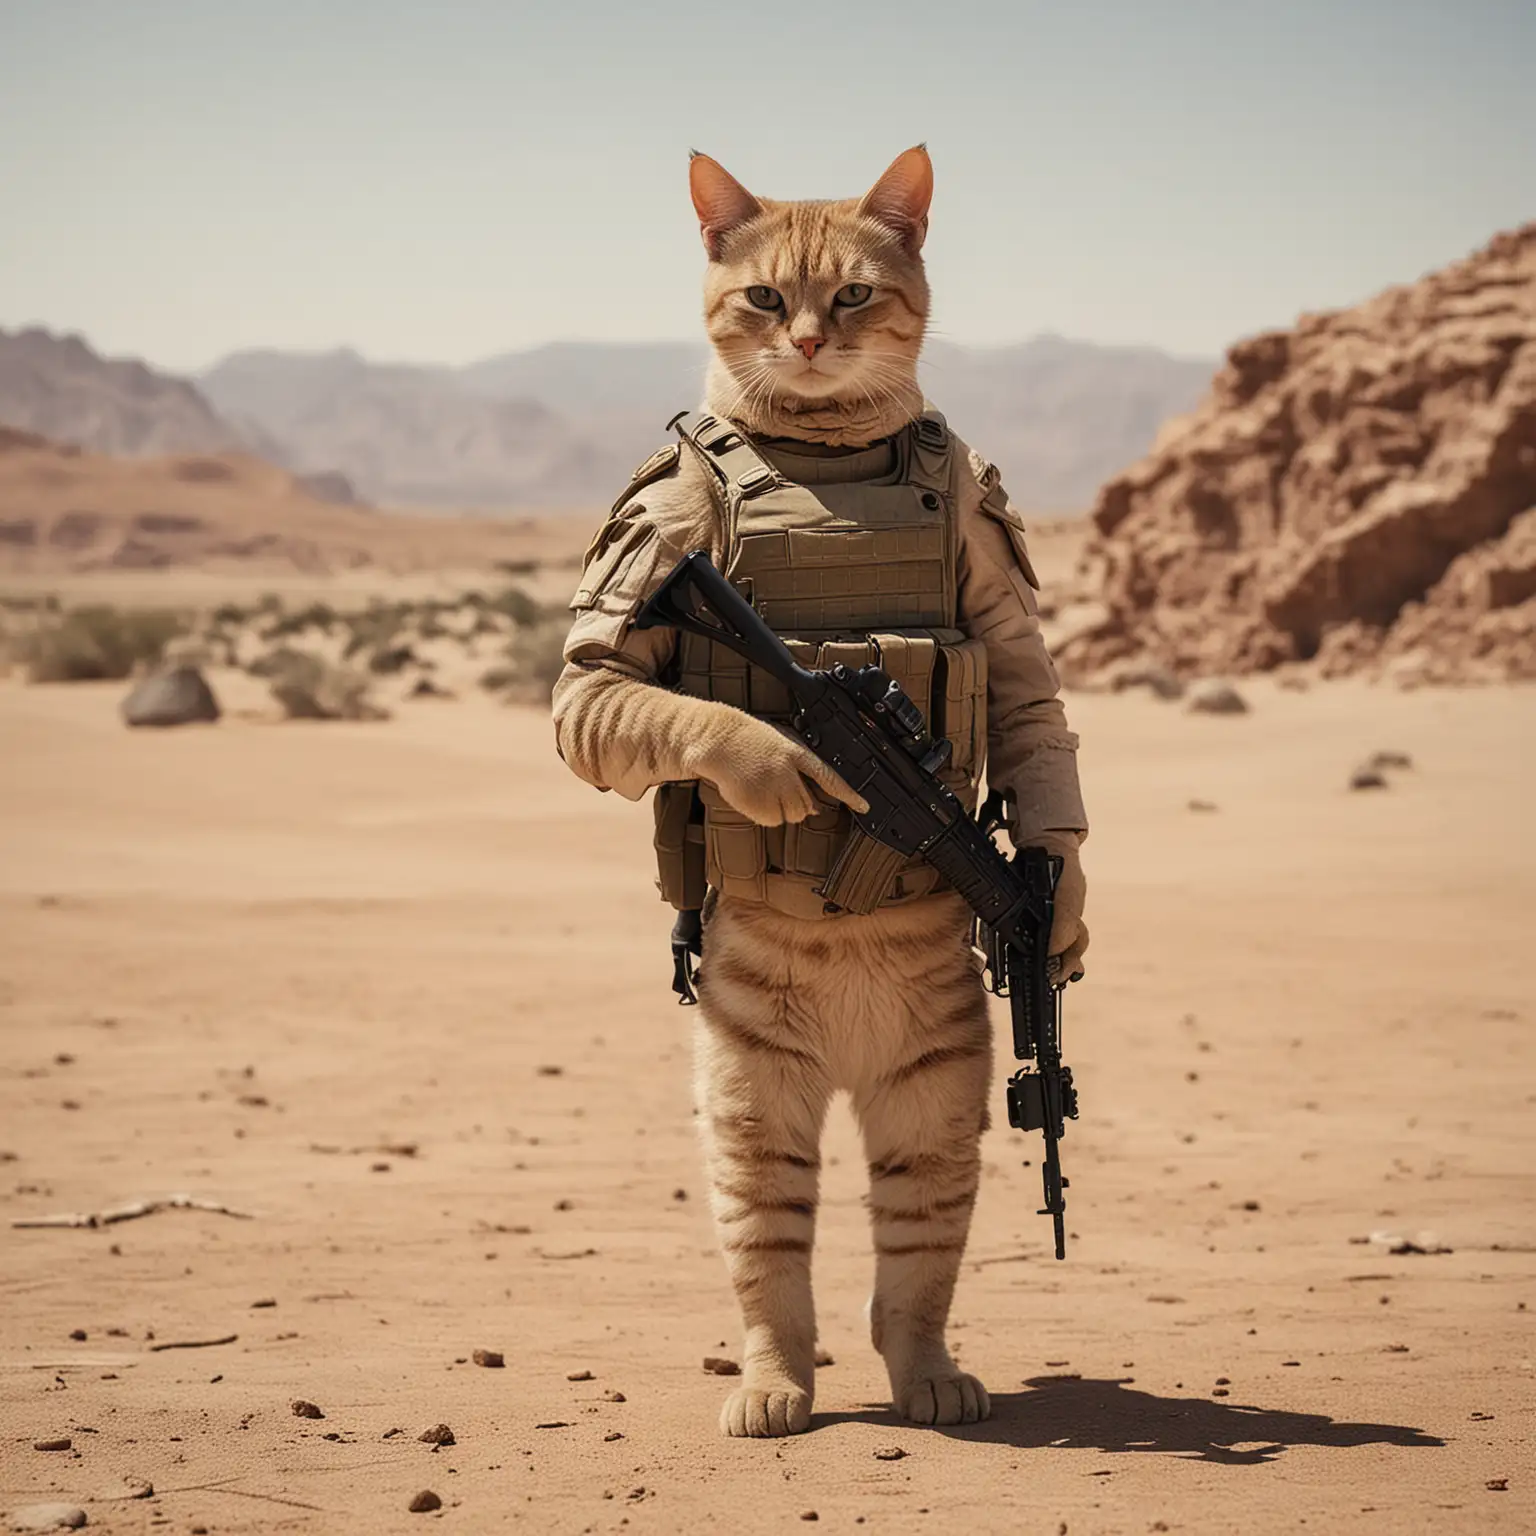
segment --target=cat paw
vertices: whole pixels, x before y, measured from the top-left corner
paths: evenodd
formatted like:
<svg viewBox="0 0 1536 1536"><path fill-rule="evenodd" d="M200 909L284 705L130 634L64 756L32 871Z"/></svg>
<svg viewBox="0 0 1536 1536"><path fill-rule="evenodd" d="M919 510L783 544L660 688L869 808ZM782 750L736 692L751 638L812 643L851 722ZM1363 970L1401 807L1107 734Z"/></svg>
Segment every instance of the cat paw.
<svg viewBox="0 0 1536 1536"><path fill-rule="evenodd" d="M809 1427L812 1402L811 1394L794 1388L768 1388L741 1387L728 1397L721 1410L720 1423L721 1432L730 1437L769 1438L801 1433Z"/></svg>
<svg viewBox="0 0 1536 1536"><path fill-rule="evenodd" d="M933 1425L949 1425L975 1423L988 1418L991 1412L990 1400L984 1386L971 1375L957 1372L953 1375L920 1379L908 1385L898 1396L894 1406L900 1415L913 1423Z"/></svg>

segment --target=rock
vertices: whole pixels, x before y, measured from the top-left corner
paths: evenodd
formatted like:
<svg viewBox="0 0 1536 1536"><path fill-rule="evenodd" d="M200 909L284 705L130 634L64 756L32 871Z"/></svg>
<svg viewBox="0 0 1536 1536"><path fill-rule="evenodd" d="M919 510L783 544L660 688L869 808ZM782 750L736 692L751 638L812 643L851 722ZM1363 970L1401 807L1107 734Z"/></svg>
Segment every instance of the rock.
<svg viewBox="0 0 1536 1536"><path fill-rule="evenodd" d="M901 1447L892 1446L876 1448L873 1453L874 1458L886 1461L892 1461L904 1459L907 1454Z"/></svg>
<svg viewBox="0 0 1536 1536"><path fill-rule="evenodd" d="M1379 771L1412 769L1413 765L1412 757L1405 752L1390 750L1381 750L1372 754L1362 766Z"/></svg>
<svg viewBox="0 0 1536 1536"><path fill-rule="evenodd" d="M88 1337L87 1330L76 1328L70 1332L69 1337L72 1341L82 1342L87 1341Z"/></svg>
<svg viewBox="0 0 1536 1536"><path fill-rule="evenodd" d="M612 1403L623 1403L627 1401L626 1395L622 1392L617 1390L606 1390L603 1395L605 1401Z"/></svg>
<svg viewBox="0 0 1536 1536"><path fill-rule="evenodd" d="M1116 671L1109 680L1109 686L1112 692L1123 692L1135 688L1145 687L1156 697L1170 701L1180 699L1187 689L1184 681L1169 668L1154 664L1127 667Z"/></svg>
<svg viewBox="0 0 1536 1536"><path fill-rule="evenodd" d="M704 1357L702 1364L705 1372L721 1376L734 1376L740 1374L740 1367L738 1363L731 1359L720 1357Z"/></svg>
<svg viewBox="0 0 1536 1536"><path fill-rule="evenodd" d="M1381 772L1367 764L1354 770L1349 781L1349 788L1354 791L1370 789L1381 789L1387 787L1387 780Z"/></svg>
<svg viewBox="0 0 1536 1536"><path fill-rule="evenodd" d="M1189 712L1224 715L1247 713L1249 707L1240 693L1228 682L1223 679L1212 678L1203 680L1195 684L1188 693L1186 707Z"/></svg>
<svg viewBox="0 0 1536 1536"><path fill-rule="evenodd" d="M195 666L178 666L152 675L138 682L119 706L125 723L131 727L170 727L202 722L216 722L222 713L210 686Z"/></svg>
<svg viewBox="0 0 1536 1536"><path fill-rule="evenodd" d="M582 1382L594 1380L593 1374L590 1370L582 1370L568 1373L566 1379L570 1382Z"/></svg>
<svg viewBox="0 0 1536 1536"><path fill-rule="evenodd" d="M72 1439L67 1437L39 1439L33 1443L33 1449L40 1452L65 1452L72 1449Z"/></svg>
<svg viewBox="0 0 1536 1536"><path fill-rule="evenodd" d="M832 1366L836 1363L834 1358L826 1349L818 1347L815 1351L813 1363L815 1368L823 1368Z"/></svg>
<svg viewBox="0 0 1536 1536"><path fill-rule="evenodd" d="M422 1490L415 1495L408 1504L408 1511L415 1513L431 1512L442 1508L442 1501L439 1495L430 1490Z"/></svg>
<svg viewBox="0 0 1536 1536"><path fill-rule="evenodd" d="M482 1349L477 1349L472 1352L472 1359L474 1364L480 1367L498 1369L503 1368L505 1364L504 1357L501 1352Z"/></svg>
<svg viewBox="0 0 1536 1536"><path fill-rule="evenodd" d="M307 1419L320 1420L325 1418L323 1411L315 1404L306 1400L296 1399L291 1402L291 1412L295 1416Z"/></svg>
<svg viewBox="0 0 1536 1536"><path fill-rule="evenodd" d="M1234 346L1198 409L1163 429L1148 456L1105 484L1092 514L1097 537L1086 553L1086 596L1100 605L1100 617L1062 639L1056 657L1068 682L1102 686L1136 666L1236 675L1305 665L1325 677L1364 672L1408 683L1536 679L1536 222L1502 234L1467 258L1345 311L1305 315L1292 330L1255 336Z"/></svg>
<svg viewBox="0 0 1536 1536"><path fill-rule="evenodd" d="M88 1522L86 1511L76 1506L63 1503L46 1503L17 1508L10 1517L10 1529L17 1532L42 1532L60 1529L77 1529L85 1527Z"/></svg>
<svg viewBox="0 0 1536 1536"><path fill-rule="evenodd" d="M448 1425L441 1423L427 1429L418 1436L419 1442L442 1446L450 1446L456 1443L454 1433Z"/></svg>

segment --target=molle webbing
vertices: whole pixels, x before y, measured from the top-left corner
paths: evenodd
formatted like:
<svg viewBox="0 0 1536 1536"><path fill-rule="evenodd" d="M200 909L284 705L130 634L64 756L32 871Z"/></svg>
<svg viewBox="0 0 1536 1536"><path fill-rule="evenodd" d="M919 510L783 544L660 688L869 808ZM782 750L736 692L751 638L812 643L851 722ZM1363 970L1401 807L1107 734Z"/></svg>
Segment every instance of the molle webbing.
<svg viewBox="0 0 1536 1536"><path fill-rule="evenodd" d="M957 599L953 442L939 417L924 416L892 441L889 472L874 480L801 484L787 478L732 424L712 416L683 415L674 424L709 476L724 517L724 570L806 667L881 665L922 709L935 735L949 736L955 750L944 777L968 806L973 805L985 753L986 652L955 627ZM700 783L694 803L691 787L664 786L657 808L662 892L678 906L681 893L695 894L699 881L679 867L685 849L696 864L700 809L707 883L730 897L757 900L799 917L823 917L833 896L842 910L862 911L935 891L942 882L926 863L902 865L850 840L852 821L845 808L816 791L817 811L801 823L762 829L724 803L712 786ZM729 651L700 636L680 635L673 679L682 692L725 702L770 722L788 722L792 703L782 686Z"/></svg>

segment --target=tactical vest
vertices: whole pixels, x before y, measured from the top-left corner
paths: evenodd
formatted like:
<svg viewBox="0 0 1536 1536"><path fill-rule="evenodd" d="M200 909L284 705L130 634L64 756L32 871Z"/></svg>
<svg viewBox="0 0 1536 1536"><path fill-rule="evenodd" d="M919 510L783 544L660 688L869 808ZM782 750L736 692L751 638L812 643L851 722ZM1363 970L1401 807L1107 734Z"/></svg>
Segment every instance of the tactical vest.
<svg viewBox="0 0 1536 1536"><path fill-rule="evenodd" d="M678 417L677 430L709 476L724 519L724 572L807 667L881 665L923 710L934 735L948 737L954 750L943 777L970 810L974 807L987 741L985 646L957 629L957 476L966 468L941 417L928 412L892 440L895 465L881 480L803 485L785 479L732 423L706 415ZM837 866L854 826L847 809L812 787L819 808L803 822L763 829L730 807L708 783L662 784L656 793L656 839L662 896L681 910L701 906L707 885L729 897L760 902L799 918L814 918L912 900L942 888L941 878L925 863L851 859ZM669 684L688 694L729 703L769 722L789 722L793 707L783 687L730 651L703 637L680 633Z"/></svg>

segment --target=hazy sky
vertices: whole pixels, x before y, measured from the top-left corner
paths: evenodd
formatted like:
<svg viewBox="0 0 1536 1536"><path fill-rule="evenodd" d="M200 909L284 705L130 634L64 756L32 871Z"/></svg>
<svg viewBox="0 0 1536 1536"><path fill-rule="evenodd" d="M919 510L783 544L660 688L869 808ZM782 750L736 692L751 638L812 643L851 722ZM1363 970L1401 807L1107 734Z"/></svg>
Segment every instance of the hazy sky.
<svg viewBox="0 0 1536 1536"><path fill-rule="evenodd" d="M1014 341L1041 330L1201 354L1308 309L1348 303L1469 251L1497 229L1536 216L1536 4L1531 0L877 0L855 7L838 0L546 0L420 0L0 0L0 322L80 330L101 348L188 370L238 346L358 347L371 356L456 361L558 338L654 339L697 335L701 250L685 186L687 148L708 149L750 187L774 196L843 196L862 191L902 147L926 139L936 162L937 190L928 249L939 333L969 344Z"/></svg>

